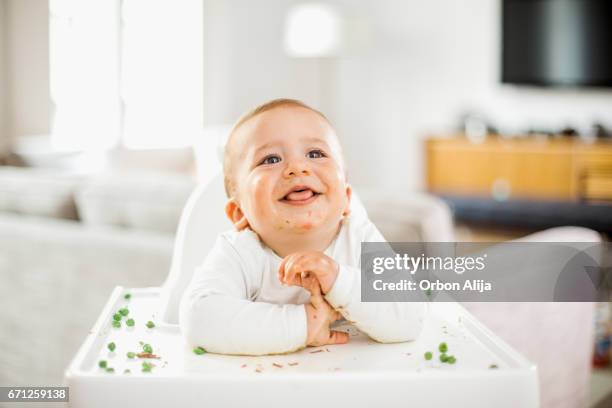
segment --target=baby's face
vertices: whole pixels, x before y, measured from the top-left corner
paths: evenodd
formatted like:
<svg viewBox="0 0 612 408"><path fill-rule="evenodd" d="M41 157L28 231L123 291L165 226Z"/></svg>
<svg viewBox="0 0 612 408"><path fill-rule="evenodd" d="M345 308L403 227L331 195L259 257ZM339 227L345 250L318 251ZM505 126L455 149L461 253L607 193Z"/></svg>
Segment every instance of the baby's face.
<svg viewBox="0 0 612 408"><path fill-rule="evenodd" d="M235 133L233 139L233 178L235 185L237 202L251 229L258 233L264 241L269 238L278 238L287 233L304 233L326 228L330 230L336 228L349 207L350 189L346 182L339 143L333 129L326 120L314 112L300 107L279 107L258 115L244 123Z"/></svg>

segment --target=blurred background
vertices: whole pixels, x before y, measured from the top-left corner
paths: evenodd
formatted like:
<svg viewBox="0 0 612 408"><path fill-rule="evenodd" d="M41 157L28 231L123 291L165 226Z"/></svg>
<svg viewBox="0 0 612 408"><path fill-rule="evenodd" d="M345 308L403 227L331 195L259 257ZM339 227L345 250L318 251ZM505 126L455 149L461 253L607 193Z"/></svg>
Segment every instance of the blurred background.
<svg viewBox="0 0 612 408"><path fill-rule="evenodd" d="M131 287L162 285L170 267L175 231L182 208L195 185L213 179L221 169L218 159L226 132L242 113L269 99L283 97L300 99L328 115L342 140L349 169L349 179L386 238L398 240L500 241L518 238L547 228L565 226L585 227L606 242L612 229L612 7L607 1L547 0L339 0L309 3L285 0L0 0L0 297L6 300L0 314L0 385L53 385L61 383L62 373L115 285ZM532 322L531 340L504 338L541 366L543 406L611 406L612 375L608 369L590 370L592 360L601 367L609 366L610 303L602 303L586 311L553 310L566 329L554 328L553 339L583 351L567 364L537 354L546 348L546 337L535 332L551 314ZM524 314L534 316L533 309L523 305ZM567 384L563 395L553 393Z"/></svg>

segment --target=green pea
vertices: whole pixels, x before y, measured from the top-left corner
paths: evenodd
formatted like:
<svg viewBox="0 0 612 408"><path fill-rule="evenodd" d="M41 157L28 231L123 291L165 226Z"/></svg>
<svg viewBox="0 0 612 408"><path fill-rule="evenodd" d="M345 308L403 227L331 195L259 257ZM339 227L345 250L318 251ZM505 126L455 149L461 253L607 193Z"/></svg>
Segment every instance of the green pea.
<svg viewBox="0 0 612 408"><path fill-rule="evenodd" d="M121 325L120 321L113 320L115 321L112 322L112 326L116 328L120 328L121 326Z"/></svg>
<svg viewBox="0 0 612 408"><path fill-rule="evenodd" d="M144 361L142 364L142 371L145 372L151 372L153 365L151 363Z"/></svg>
<svg viewBox="0 0 612 408"><path fill-rule="evenodd" d="M110 342L112 343L108 343L107 347L112 353L115 350L116 346L114 342Z"/></svg>
<svg viewBox="0 0 612 408"><path fill-rule="evenodd" d="M127 357L131 359L134 358L135 358L136 354L137 353L131 352L127 352Z"/></svg>
<svg viewBox="0 0 612 408"><path fill-rule="evenodd" d="M439 346L439 351L442 353L446 353L448 351L448 347L446 343L445 342L441 342Z"/></svg>
<svg viewBox="0 0 612 408"><path fill-rule="evenodd" d="M124 296L124 299L129 300L131 298L131 294L130 293L126 293Z"/></svg>
<svg viewBox="0 0 612 408"><path fill-rule="evenodd" d="M134 319L131 318L127 320L126 323L127 326L132 327L136 324L135 323Z"/></svg>
<svg viewBox="0 0 612 408"><path fill-rule="evenodd" d="M110 367L108 367L107 369L106 367L106 372L112 373L113 371L114 373L114 368Z"/></svg>
<svg viewBox="0 0 612 408"><path fill-rule="evenodd" d="M446 362L448 361L448 356L444 353L442 353L439 358L441 362L445 363Z"/></svg>
<svg viewBox="0 0 612 408"><path fill-rule="evenodd" d="M113 320L118 321L120 321L122 319L122 315L118 313L115 313L113 316Z"/></svg>
<svg viewBox="0 0 612 408"><path fill-rule="evenodd" d="M433 356L432 352L427 351L424 355L425 360L431 360Z"/></svg>
<svg viewBox="0 0 612 408"><path fill-rule="evenodd" d="M144 344L143 347L143 351L147 353L153 353L153 349L152 349L151 345L147 344Z"/></svg>
<svg viewBox="0 0 612 408"><path fill-rule="evenodd" d="M447 363L451 364L455 364L456 360L457 359L453 356L449 356L447 360Z"/></svg>
<svg viewBox="0 0 612 408"><path fill-rule="evenodd" d="M98 366L101 368L106 368L107 366L107 361L105 360L101 360L98 362Z"/></svg>
<svg viewBox="0 0 612 408"><path fill-rule="evenodd" d="M204 348L197 346L199 347L194 348L193 351L194 353L198 355L201 355L207 352L206 351Z"/></svg>
<svg viewBox="0 0 612 408"><path fill-rule="evenodd" d="M149 320L146 324L146 327L150 329L154 328L155 326L154 322L150 321Z"/></svg>
<svg viewBox="0 0 612 408"><path fill-rule="evenodd" d="M121 316L127 316L129 313L129 309L125 308L120 308L122 309L118 309L120 310L118 311Z"/></svg>

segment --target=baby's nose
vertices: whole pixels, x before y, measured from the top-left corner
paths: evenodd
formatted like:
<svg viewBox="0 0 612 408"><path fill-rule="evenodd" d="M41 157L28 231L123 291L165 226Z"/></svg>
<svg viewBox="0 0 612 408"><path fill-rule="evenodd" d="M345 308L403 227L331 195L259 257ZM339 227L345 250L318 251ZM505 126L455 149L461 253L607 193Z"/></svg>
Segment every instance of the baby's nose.
<svg viewBox="0 0 612 408"><path fill-rule="evenodd" d="M284 176L288 178L297 176L302 175L310 175L310 169L307 163L302 160L298 160L300 161L295 161L289 162L284 172Z"/></svg>

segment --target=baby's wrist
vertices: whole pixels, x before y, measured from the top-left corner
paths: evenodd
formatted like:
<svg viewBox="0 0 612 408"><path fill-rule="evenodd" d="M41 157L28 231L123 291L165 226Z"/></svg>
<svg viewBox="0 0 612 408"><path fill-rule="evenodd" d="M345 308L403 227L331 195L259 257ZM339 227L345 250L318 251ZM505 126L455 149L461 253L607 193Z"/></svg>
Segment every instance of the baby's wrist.
<svg viewBox="0 0 612 408"><path fill-rule="evenodd" d="M311 305L305 304L304 306L306 314L306 336L305 345L308 346L314 341L314 314L315 310Z"/></svg>

